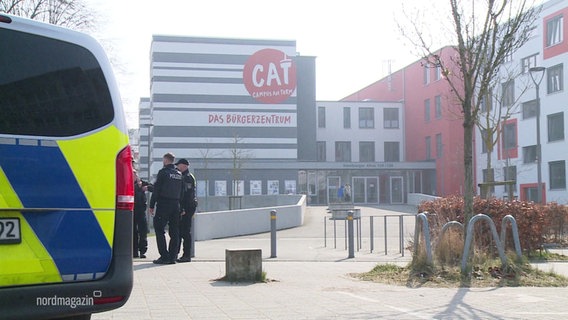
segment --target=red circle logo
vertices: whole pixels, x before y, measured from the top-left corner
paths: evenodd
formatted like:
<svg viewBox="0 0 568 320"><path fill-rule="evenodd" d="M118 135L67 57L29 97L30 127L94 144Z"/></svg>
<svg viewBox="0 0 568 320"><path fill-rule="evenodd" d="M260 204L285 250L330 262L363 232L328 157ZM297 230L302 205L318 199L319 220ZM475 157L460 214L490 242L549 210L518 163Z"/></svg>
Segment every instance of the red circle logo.
<svg viewBox="0 0 568 320"><path fill-rule="evenodd" d="M287 56L284 52L273 49L262 49L251 56L245 64L243 72L243 80L246 88L252 97L257 100L264 103L279 103L284 101L293 94L296 87L296 67L294 61Z"/></svg>

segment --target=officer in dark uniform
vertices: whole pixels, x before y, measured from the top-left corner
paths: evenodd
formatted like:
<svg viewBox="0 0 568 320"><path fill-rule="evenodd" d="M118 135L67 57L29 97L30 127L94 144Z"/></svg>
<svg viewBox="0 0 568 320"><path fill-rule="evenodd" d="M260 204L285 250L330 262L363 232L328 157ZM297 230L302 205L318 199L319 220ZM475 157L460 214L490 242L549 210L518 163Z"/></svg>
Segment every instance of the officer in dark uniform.
<svg viewBox="0 0 568 320"><path fill-rule="evenodd" d="M182 158L177 161L176 165L178 170L182 171L183 181L183 195L180 203L181 211L180 232L181 240L183 240L183 253L181 257L175 261L179 262L191 262L191 247L192 243L191 227L193 218L198 204L196 196L196 181L194 176L189 171L189 162L185 159Z"/></svg>
<svg viewBox="0 0 568 320"><path fill-rule="evenodd" d="M147 250L147 238L148 228L146 216L147 199L145 192L148 191L152 191L151 185L145 181L142 181L134 169L134 188L135 194L134 201L133 224L133 258L146 258L145 254Z"/></svg>
<svg viewBox="0 0 568 320"><path fill-rule="evenodd" d="M150 212L153 216L153 220L156 236L156 240L160 258L152 262L156 264L174 264L179 250L179 242L180 200L182 193L182 173L174 167L175 156L171 153L166 153L163 157L163 161L164 167L158 172L150 203ZM169 246L166 246L165 231L166 224L168 227L168 231L170 239ZM154 216L154 208L157 204L157 209Z"/></svg>

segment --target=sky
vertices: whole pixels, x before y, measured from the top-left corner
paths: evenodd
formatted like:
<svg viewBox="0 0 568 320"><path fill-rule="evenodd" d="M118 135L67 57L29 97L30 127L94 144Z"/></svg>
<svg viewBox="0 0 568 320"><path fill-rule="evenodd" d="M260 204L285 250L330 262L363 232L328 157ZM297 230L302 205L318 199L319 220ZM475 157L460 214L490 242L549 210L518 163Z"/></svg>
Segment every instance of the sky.
<svg viewBox="0 0 568 320"><path fill-rule="evenodd" d="M297 52L302 56L316 56L316 100L336 101L386 76L390 67L393 72L419 59L416 51L407 39L402 36L397 24L404 25L410 15L419 14L417 19L430 22L436 36L435 26L443 17L434 5L442 0L348 0L188 0L86 0L96 12L98 23L92 35L103 44L111 60L127 114L128 128L138 128L138 102L141 97L149 97L150 46L153 35L182 35L187 36L256 39L295 40ZM402 5L407 13L401 13Z"/></svg>

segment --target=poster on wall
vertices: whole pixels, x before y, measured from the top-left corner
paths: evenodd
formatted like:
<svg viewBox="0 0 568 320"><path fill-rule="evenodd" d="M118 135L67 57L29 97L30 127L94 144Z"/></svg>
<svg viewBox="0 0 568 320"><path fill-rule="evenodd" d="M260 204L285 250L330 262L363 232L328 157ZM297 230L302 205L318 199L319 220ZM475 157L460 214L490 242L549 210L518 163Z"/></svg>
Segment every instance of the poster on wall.
<svg viewBox="0 0 568 320"><path fill-rule="evenodd" d="M232 183L232 195L241 196L245 195L244 194L244 181L242 180L234 180Z"/></svg>
<svg viewBox="0 0 568 320"><path fill-rule="evenodd" d="M198 180L197 183L197 189L196 189L198 198L199 197L205 197L206 195L206 191L208 190L207 186L207 182L209 181L203 180Z"/></svg>
<svg viewBox="0 0 568 320"><path fill-rule="evenodd" d="M226 196L227 194L227 188L226 181L215 181L215 196Z"/></svg>
<svg viewBox="0 0 568 320"><path fill-rule="evenodd" d="M285 188L286 194L296 194L296 181L294 180L285 180Z"/></svg>
<svg viewBox="0 0 568 320"><path fill-rule="evenodd" d="M250 195L261 195L262 193L262 184L261 180L251 180L250 183Z"/></svg>
<svg viewBox="0 0 568 320"><path fill-rule="evenodd" d="M267 183L267 190L268 190L267 194L271 195L275 195L279 194L279 181L277 180L268 180Z"/></svg>

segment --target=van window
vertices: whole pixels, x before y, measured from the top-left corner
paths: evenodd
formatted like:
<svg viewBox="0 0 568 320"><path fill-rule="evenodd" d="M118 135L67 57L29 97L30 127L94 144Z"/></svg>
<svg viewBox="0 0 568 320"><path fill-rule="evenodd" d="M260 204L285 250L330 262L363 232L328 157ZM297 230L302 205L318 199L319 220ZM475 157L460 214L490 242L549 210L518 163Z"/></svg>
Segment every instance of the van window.
<svg viewBox="0 0 568 320"><path fill-rule="evenodd" d="M107 84L95 57L86 49L73 44L12 30L0 29L0 64L3 69L0 73L0 109L2 113L0 117L0 134L44 136L49 137L61 137L77 135L99 128L111 122L114 117L114 110Z"/></svg>

